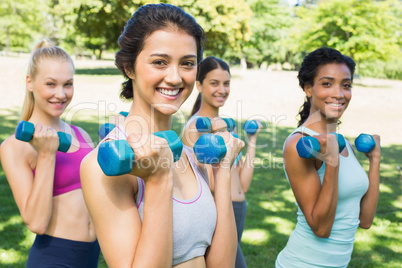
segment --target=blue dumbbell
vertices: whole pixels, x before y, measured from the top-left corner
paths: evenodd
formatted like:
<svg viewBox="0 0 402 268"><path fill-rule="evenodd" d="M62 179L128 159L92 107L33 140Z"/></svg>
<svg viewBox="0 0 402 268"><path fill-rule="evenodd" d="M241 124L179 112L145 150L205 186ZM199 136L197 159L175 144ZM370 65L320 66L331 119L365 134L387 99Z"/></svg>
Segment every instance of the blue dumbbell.
<svg viewBox="0 0 402 268"><path fill-rule="evenodd" d="M248 122L247 120L243 126L243 128L247 134L255 134L259 127L258 122L255 120L248 120Z"/></svg>
<svg viewBox="0 0 402 268"><path fill-rule="evenodd" d="M112 141L107 141L100 144L98 153L97 160L101 168L105 175L110 176L116 176L125 174L130 173L132 169L134 164L135 154L132 148L126 140L110 140ZM182 152L183 146L182 142L177 135L173 130L168 130L166 131L156 132L152 134L154 135L166 139L171 150L173 154L173 158L175 162L179 160Z"/></svg>
<svg viewBox="0 0 402 268"><path fill-rule="evenodd" d="M104 139L115 127L115 125L111 123L107 123L103 124L100 128L99 127L98 134L101 139Z"/></svg>
<svg viewBox="0 0 402 268"><path fill-rule="evenodd" d="M209 133L205 134L202 134L196 142L193 147L194 152L198 161L204 164L215 164L219 163L226 154L227 150L224 140L221 136ZM237 164L241 156L241 152L236 159L233 165ZM233 137L239 138L238 134L232 132Z"/></svg>
<svg viewBox="0 0 402 268"><path fill-rule="evenodd" d="M198 117L196 123L196 127L198 132L210 132L211 130L212 125L210 119L207 117ZM227 126L227 130L230 132L232 132L234 130L235 126L235 121L231 118L222 118L220 119L224 120Z"/></svg>
<svg viewBox="0 0 402 268"><path fill-rule="evenodd" d="M207 117L198 117L196 121L196 127L198 132L210 132L211 130L211 122L209 118Z"/></svg>
<svg viewBox="0 0 402 268"><path fill-rule="evenodd" d="M202 134L196 142L193 147L194 152L198 161L204 164L216 164L220 162L222 158L226 155L227 149L224 140L221 136L208 133L206 134Z"/></svg>
<svg viewBox="0 0 402 268"><path fill-rule="evenodd" d="M35 128L33 123L21 120L18 124L16 129L15 134L16 139L27 142L29 142L33 137L34 130ZM71 139L72 141L71 135L63 132L57 132L57 134L59 138L59 144L58 151L65 152L67 152L71 145Z"/></svg>
<svg viewBox="0 0 402 268"><path fill-rule="evenodd" d="M120 112L119 113L119 114L125 117L127 117L129 113L130 112L122 111Z"/></svg>
<svg viewBox="0 0 402 268"><path fill-rule="evenodd" d="M98 136L101 138L99 139L104 139L116 126L114 124L110 123L105 123L100 127L98 131ZM126 118L128 114L128 112L122 111L118 113Z"/></svg>
<svg viewBox="0 0 402 268"><path fill-rule="evenodd" d="M241 158L242 154L242 152L240 152L238 156L235 160L233 164L233 165L237 165ZM232 136L234 136L236 138L240 139L240 138L236 133L232 132L231 131Z"/></svg>
<svg viewBox="0 0 402 268"><path fill-rule="evenodd" d="M236 123L235 125L235 121L231 118L220 118L223 119L226 123L227 127L227 131L232 132L234 130Z"/></svg>
<svg viewBox="0 0 402 268"><path fill-rule="evenodd" d="M372 135L362 133L356 138L355 143L356 149L360 152L367 153L371 152L374 148L376 144L374 139Z"/></svg>
<svg viewBox="0 0 402 268"><path fill-rule="evenodd" d="M297 151L300 157L309 159L314 158L317 156L321 149L318 141L317 138L310 136L307 136L300 138L296 146ZM344 137L340 134L336 133L332 133L330 134L335 134L338 144L339 148L339 152L342 152L346 145L346 143Z"/></svg>

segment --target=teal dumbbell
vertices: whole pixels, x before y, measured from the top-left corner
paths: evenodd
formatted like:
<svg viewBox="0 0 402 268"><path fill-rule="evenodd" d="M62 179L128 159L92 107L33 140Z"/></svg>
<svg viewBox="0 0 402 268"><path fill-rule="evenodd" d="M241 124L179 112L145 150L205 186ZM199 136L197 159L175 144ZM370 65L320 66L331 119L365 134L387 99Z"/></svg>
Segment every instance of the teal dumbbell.
<svg viewBox="0 0 402 268"><path fill-rule="evenodd" d="M241 158L242 154L242 152L240 152L238 156L235 160L233 164L233 165L237 165ZM236 133L232 132L231 134L236 138L240 139L240 138Z"/></svg>
<svg viewBox="0 0 402 268"><path fill-rule="evenodd" d="M23 141L28 142L33 138L33 135L35 128L33 123L21 120L18 124L16 129L15 134L16 139ZM71 145L71 139L72 141L71 135L63 132L57 132L57 134L59 138L59 144L58 151L63 152L67 152L69 149Z"/></svg>
<svg viewBox="0 0 402 268"><path fill-rule="evenodd" d="M132 148L126 140L109 140L111 141L102 142L99 146L97 160L101 168L105 175L110 176L116 176L125 174L130 173L133 167L135 156L135 154ZM175 132L171 130L156 132L152 134L154 135L166 139L171 150L173 154L173 158L175 162L179 160L182 152L183 146L181 141Z"/></svg>
<svg viewBox="0 0 402 268"><path fill-rule="evenodd" d="M224 140L221 136L209 133L205 134L202 134L196 142L193 147L194 152L198 161L204 164L216 164L220 162L227 152L227 148L225 144ZM241 152L234 162L235 166L241 158ZM232 132L231 134L236 138L240 138L237 134Z"/></svg>
<svg viewBox="0 0 402 268"><path fill-rule="evenodd" d="M360 152L367 153L371 152L374 148L376 144L374 139L372 135L362 133L356 138L355 143L356 149Z"/></svg>
<svg viewBox="0 0 402 268"><path fill-rule="evenodd" d="M101 138L99 139L103 139L116 127L115 124L111 123L105 123L100 127L98 131L98 136ZM128 112L122 111L118 113L126 118L128 114Z"/></svg>
<svg viewBox="0 0 402 268"><path fill-rule="evenodd" d="M193 149L197 159L200 163L207 164L216 164L220 162L222 158L226 155L227 149L224 140L221 136L209 133L205 134L202 134L198 139L194 145Z"/></svg>
<svg viewBox="0 0 402 268"><path fill-rule="evenodd" d="M211 130L212 125L210 119L207 117L198 117L196 123L196 127L198 132L210 132ZM227 130L230 132L232 132L234 130L235 126L235 121L231 118L222 118L220 119L224 120L227 126Z"/></svg>
<svg viewBox="0 0 402 268"><path fill-rule="evenodd" d="M247 120L243 126L243 128L247 134L255 134L259 127L259 125L257 121L255 120L248 120L248 122Z"/></svg>
<svg viewBox="0 0 402 268"><path fill-rule="evenodd" d="M317 138L310 136L306 136L301 138L300 138L296 146L297 151L300 157L309 159L316 158L321 149L318 141ZM344 137L340 134L336 133L332 133L330 134L335 134L338 144L339 148L339 152L342 152L346 145L346 143Z"/></svg>
<svg viewBox="0 0 402 268"><path fill-rule="evenodd" d="M119 114L125 117L127 117L129 113L130 112L122 111L120 112L119 113Z"/></svg>
<svg viewBox="0 0 402 268"><path fill-rule="evenodd" d="M104 139L115 127L115 125L111 123L106 123L104 124L100 127L98 131L98 136L99 134L100 139Z"/></svg>
<svg viewBox="0 0 402 268"><path fill-rule="evenodd" d="M234 130L236 123L235 125L235 121L231 118L220 118L223 119L226 123L227 127L227 131L232 132Z"/></svg>

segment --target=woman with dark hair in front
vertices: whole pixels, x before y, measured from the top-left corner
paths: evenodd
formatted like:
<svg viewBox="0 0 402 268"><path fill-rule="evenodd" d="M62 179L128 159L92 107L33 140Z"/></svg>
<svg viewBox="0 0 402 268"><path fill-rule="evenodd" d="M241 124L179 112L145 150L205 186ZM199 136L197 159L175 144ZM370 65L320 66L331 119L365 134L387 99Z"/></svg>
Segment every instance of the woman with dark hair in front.
<svg viewBox="0 0 402 268"><path fill-rule="evenodd" d="M116 54L115 63L126 79L123 85L121 96L132 101L132 106L124 122L115 128L100 144L118 140L126 140L135 153L135 163L130 173L117 176L106 176L102 171L96 157L100 154L99 146L85 158L81 167L82 181L85 200L97 231L102 252L109 267L233 267L236 250L236 229L230 197L230 167L244 145L240 139L229 139L230 134L226 132L218 133L227 141L228 151L223 161L214 166L215 192L213 197L209 188L210 178L204 176L205 172L196 166L192 149L185 146L177 162L173 163L172 153L164 140L151 134L171 129L172 117L191 93L195 82L198 62L202 59L204 35L203 30L192 17L179 8L168 4L151 4L140 7L128 21L119 39L120 50Z"/></svg>
<svg viewBox="0 0 402 268"><path fill-rule="evenodd" d="M301 109L298 127L286 140L284 146L284 170L295 197L297 209L297 224L288 241L287 245L279 254L276 261L276 268L284 267L288 268L301 267L347 267L351 257L357 227L368 229L371 225L375 214L379 194L380 136L373 135L376 145L371 152L366 154L370 163L368 176L357 160L352 147L347 140L344 149L340 149L335 134L341 117L347 108L352 96L352 88L355 65L352 59L334 49L323 47L312 52L305 57L298 75L299 83L306 95L306 100ZM303 158L299 156L296 145L303 136L314 136L318 140L321 150L315 158Z"/></svg>
<svg viewBox="0 0 402 268"><path fill-rule="evenodd" d="M202 133L196 131L196 119L200 117L207 117L212 119L219 116L219 109L225 104L230 92L230 68L226 62L216 57L211 56L204 59L199 66L196 84L199 94L192 110L191 117L184 127L183 136L183 143L188 146L192 147ZM257 137L262 126L261 123L259 129L254 133L248 135L248 146L244 162L240 155L231 169L231 193L232 201L236 222L238 241L235 268L247 267L240 245L241 238L244 228L247 209L247 204L245 194L248 190L250 186L254 169L253 160L255 156L255 148ZM209 167L208 173L213 176L212 168Z"/></svg>

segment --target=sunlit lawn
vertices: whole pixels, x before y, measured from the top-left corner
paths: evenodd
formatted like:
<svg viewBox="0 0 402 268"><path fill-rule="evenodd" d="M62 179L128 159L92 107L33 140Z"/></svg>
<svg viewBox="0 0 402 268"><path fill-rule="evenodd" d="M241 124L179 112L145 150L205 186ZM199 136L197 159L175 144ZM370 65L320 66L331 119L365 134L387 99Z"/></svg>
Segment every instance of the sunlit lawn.
<svg viewBox="0 0 402 268"><path fill-rule="evenodd" d="M250 189L247 195L248 209L245 229L241 246L249 267L273 267L277 255L285 245L290 234L295 225L296 215L296 209L292 193L283 173L281 153L282 145L284 140L290 132L292 128L278 127L275 132L269 128L259 136L258 145L265 148L258 148L254 178ZM349 267L402 267L402 213L401 176L398 172L397 167L402 158L402 144L382 147L382 155L380 199L375 220L370 230L359 229L356 236L355 247ZM24 267L34 236L25 226L21 219L2 169L0 169L0 267ZM18 120L18 109L11 109L0 113L0 142L13 133ZM98 142L97 132L99 125L97 118L90 116L83 121L73 121L72 123L82 127L89 132L94 141ZM182 124L176 120L173 127L180 135ZM367 170L368 162L362 154L357 155ZM99 267L107 267L101 255Z"/></svg>

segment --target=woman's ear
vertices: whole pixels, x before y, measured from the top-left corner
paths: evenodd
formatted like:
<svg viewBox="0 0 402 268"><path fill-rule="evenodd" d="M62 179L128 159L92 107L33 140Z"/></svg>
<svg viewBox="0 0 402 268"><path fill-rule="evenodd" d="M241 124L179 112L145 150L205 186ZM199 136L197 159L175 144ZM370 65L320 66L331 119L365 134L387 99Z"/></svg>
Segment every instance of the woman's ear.
<svg viewBox="0 0 402 268"><path fill-rule="evenodd" d="M196 85L198 92L202 94L202 84L198 81L196 81Z"/></svg>
<svg viewBox="0 0 402 268"><path fill-rule="evenodd" d="M127 64L124 64L124 70L126 74L129 78L133 80L135 79L135 75L132 67Z"/></svg>
<svg viewBox="0 0 402 268"><path fill-rule="evenodd" d="M304 90L307 97L310 98L311 98L312 94L312 86L310 84L306 83L304 86Z"/></svg>
<svg viewBox="0 0 402 268"><path fill-rule="evenodd" d="M26 88L28 91L33 92L33 83L32 79L30 75L26 75Z"/></svg>

